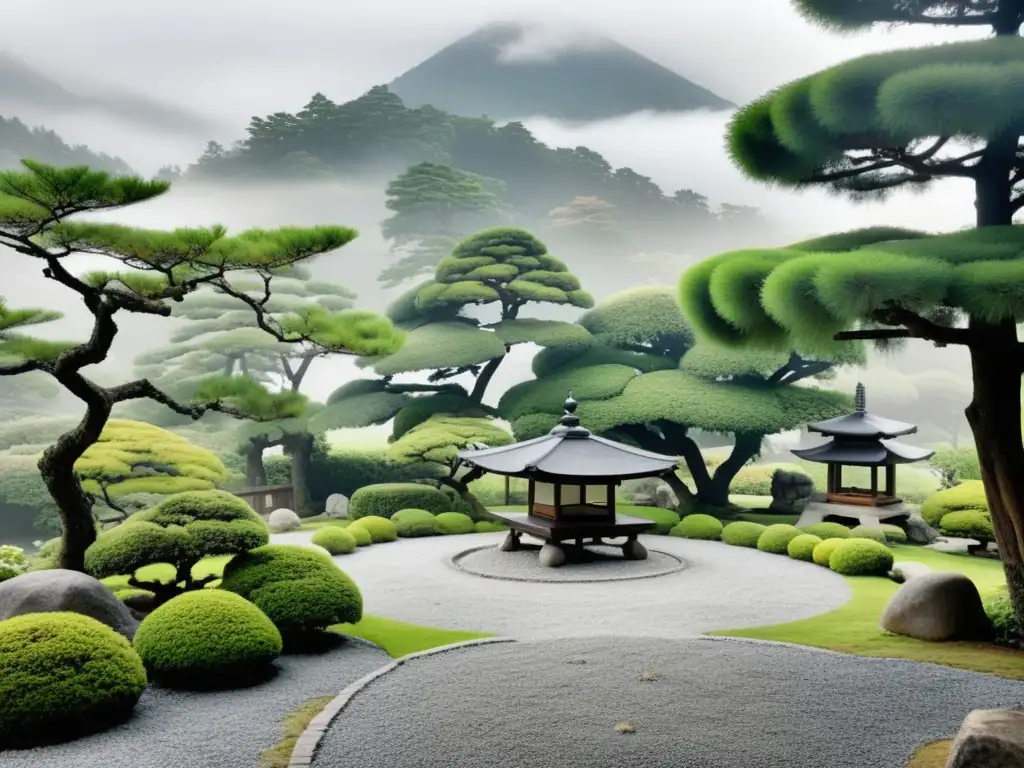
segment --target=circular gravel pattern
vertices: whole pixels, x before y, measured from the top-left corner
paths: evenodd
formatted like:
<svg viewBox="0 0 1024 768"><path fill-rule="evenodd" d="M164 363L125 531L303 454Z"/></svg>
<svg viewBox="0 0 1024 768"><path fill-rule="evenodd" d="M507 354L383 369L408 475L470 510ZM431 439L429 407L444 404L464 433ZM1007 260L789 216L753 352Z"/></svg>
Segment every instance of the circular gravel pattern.
<svg viewBox="0 0 1024 768"><path fill-rule="evenodd" d="M819 566L751 549L665 536L640 536L643 546L674 556L686 564L685 569L659 578L575 584L512 581L480 578L452 567L448 559L468 549L502 542L504 532L415 538L371 545L334 561L359 584L368 613L429 626L485 632L522 640L547 638L622 635L673 638L698 635L710 631L781 623L826 613L849 600L851 592L843 577ZM298 532L273 536L274 543L309 544L310 533Z"/></svg>
<svg viewBox="0 0 1024 768"><path fill-rule="evenodd" d="M862 658L782 645L714 639L665 640L624 637L564 640L479 646L413 660L388 673L357 694L330 726L313 761L313 768L519 768L527 765L570 768L891 768L902 765L920 742L952 736L970 709L1024 706L1024 684L926 664ZM617 732L618 723L631 723L633 733Z"/></svg>
<svg viewBox="0 0 1024 768"><path fill-rule="evenodd" d="M571 546L564 547L568 563L558 568L544 567L539 561L540 545L523 544L520 550L505 553L494 545L469 549L448 558L448 562L461 571L486 578L515 581L561 583L603 582L642 579L662 576L683 570L687 566L678 556L650 549L646 560L625 560L620 546L588 546L581 550Z"/></svg>
<svg viewBox="0 0 1024 768"><path fill-rule="evenodd" d="M0 765L4 768L159 768L231 768L259 766L261 753L282 739L282 720L312 698L336 695L340 689L392 661L383 650L359 640L352 640L322 655L282 656L275 662L280 671L272 681L249 689L219 692L179 692L152 686L143 694L130 720L116 728L66 744L24 751L0 751Z"/></svg>

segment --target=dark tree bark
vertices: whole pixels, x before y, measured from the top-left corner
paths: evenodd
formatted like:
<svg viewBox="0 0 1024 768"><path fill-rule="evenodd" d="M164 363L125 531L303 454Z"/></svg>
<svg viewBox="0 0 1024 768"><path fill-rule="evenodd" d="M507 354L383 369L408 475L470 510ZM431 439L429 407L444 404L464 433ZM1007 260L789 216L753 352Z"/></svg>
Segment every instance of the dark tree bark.
<svg viewBox="0 0 1024 768"><path fill-rule="evenodd" d="M309 490L308 479L309 471L314 445L314 436L307 434L288 437L285 443L285 447L291 459L291 471L290 475L293 492L294 511L301 517L310 517L313 513L313 501Z"/></svg>
<svg viewBox="0 0 1024 768"><path fill-rule="evenodd" d="M729 492L731 483L738 472L759 454L764 435L753 433L737 433L733 449L728 458L716 468L704 493L700 497L702 501L716 507L726 507L729 503Z"/></svg>
<svg viewBox="0 0 1024 768"><path fill-rule="evenodd" d="M264 450L269 447L269 443L265 441L251 440L245 449L246 477L246 487L250 488L264 486L268 484L266 469L263 459Z"/></svg>
<svg viewBox="0 0 1024 768"><path fill-rule="evenodd" d="M475 470L459 481L450 475L445 475L438 478L438 482L454 490L459 495L461 499L469 505L472 511L470 516L476 521L492 519L486 508L469 489L469 482L483 474Z"/></svg>

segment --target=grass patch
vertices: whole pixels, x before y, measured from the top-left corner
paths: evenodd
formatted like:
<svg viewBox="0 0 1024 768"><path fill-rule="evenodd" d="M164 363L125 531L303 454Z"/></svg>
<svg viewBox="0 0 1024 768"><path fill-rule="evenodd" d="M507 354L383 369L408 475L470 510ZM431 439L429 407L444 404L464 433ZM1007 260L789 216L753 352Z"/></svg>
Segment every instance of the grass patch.
<svg viewBox="0 0 1024 768"><path fill-rule="evenodd" d="M918 748L907 763L906 768L946 768L953 741L949 739L945 739L925 744Z"/></svg>
<svg viewBox="0 0 1024 768"><path fill-rule="evenodd" d="M355 624L344 624L334 625L330 629L344 634L362 638L379 646L392 657L396 658L449 644L494 636L493 634L428 627L376 616L364 615L361 621Z"/></svg>
<svg viewBox="0 0 1024 768"><path fill-rule="evenodd" d="M299 529L305 531L313 531L332 526L339 527L346 527L352 522L348 519L330 518L325 514L321 514L304 519Z"/></svg>
<svg viewBox="0 0 1024 768"><path fill-rule="evenodd" d="M763 525L782 524L795 525L801 515L795 514L781 514L750 512L741 512L735 515L735 519L757 523Z"/></svg>
<svg viewBox="0 0 1024 768"><path fill-rule="evenodd" d="M750 510L767 510L772 501L772 496L751 495L734 494L729 496L729 502L734 505Z"/></svg>
<svg viewBox="0 0 1024 768"><path fill-rule="evenodd" d="M317 714L321 712L334 697L326 696L313 699L303 704L301 708L285 717L282 724L284 733L282 740L262 753L260 760L260 768L288 768L291 756L297 741L305 729Z"/></svg>
<svg viewBox="0 0 1024 768"><path fill-rule="evenodd" d="M830 613L808 619L777 625L708 633L714 635L787 642L863 656L901 659L926 662L1024 680L1024 652L984 643L968 642L928 642L887 633L880 629L879 620L885 606L900 586L890 580L876 577L846 577L853 594L850 601ZM974 582L983 596L1006 584L1001 562L906 545L892 547L896 562L914 561L926 564L936 571L952 571L962 573Z"/></svg>

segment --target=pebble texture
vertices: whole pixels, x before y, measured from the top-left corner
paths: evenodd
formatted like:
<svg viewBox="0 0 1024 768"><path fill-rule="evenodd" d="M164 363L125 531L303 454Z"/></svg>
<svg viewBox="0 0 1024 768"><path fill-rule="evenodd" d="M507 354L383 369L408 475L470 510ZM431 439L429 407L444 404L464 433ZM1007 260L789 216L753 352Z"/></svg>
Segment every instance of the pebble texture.
<svg viewBox="0 0 1024 768"><path fill-rule="evenodd" d="M117 766L136 768L229 768L258 766L261 753L282 739L281 721L312 698L334 695L349 683L390 662L390 657L379 649L363 642L353 641L322 655L280 657L276 663L281 671L274 680L251 689L201 693L172 691L151 686L143 695L129 721L121 726L68 744L32 750L0 752L0 766L7 768L106 768Z"/></svg>
<svg viewBox="0 0 1024 768"><path fill-rule="evenodd" d="M891 768L904 763L919 742L952 736L969 711L978 707L1018 707L1024 704L1024 686L1017 682L924 664L846 656L802 648L729 640L694 639L673 641L622 637L479 646L414 660L393 670L356 694L329 728L312 762L313 768L515 768L532 765L568 768ZM619 733L615 726L629 723L635 732Z"/></svg>
<svg viewBox="0 0 1024 768"><path fill-rule="evenodd" d="M457 568L467 573L488 578L521 581L562 583L597 582L649 578L675 572L686 566L678 557L653 550L649 551L647 559L638 561L624 559L621 547L607 546L587 546L582 552L571 546L564 548L569 563L556 569L544 566L539 560L539 547L531 546L512 552L505 552L493 546L469 549L450 558L450 562Z"/></svg>

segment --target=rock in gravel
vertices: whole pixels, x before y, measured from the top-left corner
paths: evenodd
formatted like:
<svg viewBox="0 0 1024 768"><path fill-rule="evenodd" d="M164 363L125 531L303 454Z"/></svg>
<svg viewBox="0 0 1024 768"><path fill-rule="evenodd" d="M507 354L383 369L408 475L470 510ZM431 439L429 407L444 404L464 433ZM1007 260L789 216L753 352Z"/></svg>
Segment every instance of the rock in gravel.
<svg viewBox="0 0 1024 768"><path fill-rule="evenodd" d="M801 472L794 472L778 469L773 472L771 480L771 491L772 501L769 507L769 511L776 513L800 514L806 509L814 494L815 489L813 479Z"/></svg>
<svg viewBox="0 0 1024 768"><path fill-rule="evenodd" d="M329 495L326 501L325 510L326 515L330 518L347 518L349 499L344 494L337 493Z"/></svg>
<svg viewBox="0 0 1024 768"><path fill-rule="evenodd" d="M928 641L961 640L979 640L991 637L993 627L984 610L977 588L970 579L960 573L938 572L911 578L903 584L886 607L881 619L882 628L893 633Z"/></svg>
<svg viewBox="0 0 1024 768"><path fill-rule="evenodd" d="M298 530L301 525L301 520L297 514L289 509L282 508L272 511L267 522L272 533L281 533Z"/></svg>
<svg viewBox="0 0 1024 768"><path fill-rule="evenodd" d="M947 768L1021 768L1024 764L1024 710L991 709L993 710L973 710L964 721L953 743Z"/></svg>
<svg viewBox="0 0 1024 768"><path fill-rule="evenodd" d="M55 569L27 573L0 583L0 621L24 614L67 611L88 616L108 626L129 638L133 637L139 623L130 610L105 586L97 579L77 571Z"/></svg>
<svg viewBox="0 0 1024 768"><path fill-rule="evenodd" d="M674 511L679 508L679 501L675 493L667 483L657 486L654 497L655 501L655 506L669 510Z"/></svg>

